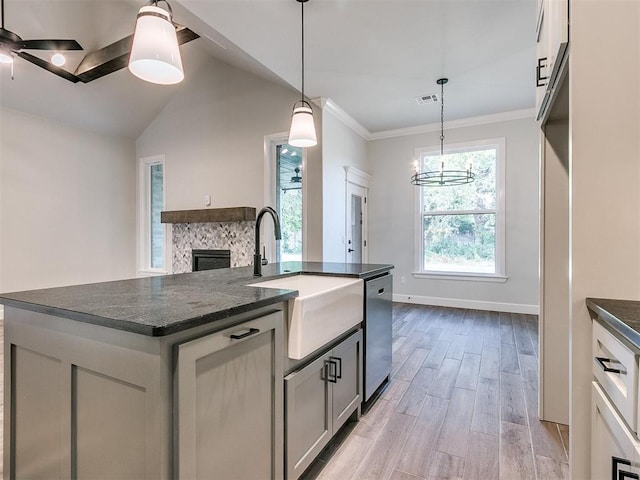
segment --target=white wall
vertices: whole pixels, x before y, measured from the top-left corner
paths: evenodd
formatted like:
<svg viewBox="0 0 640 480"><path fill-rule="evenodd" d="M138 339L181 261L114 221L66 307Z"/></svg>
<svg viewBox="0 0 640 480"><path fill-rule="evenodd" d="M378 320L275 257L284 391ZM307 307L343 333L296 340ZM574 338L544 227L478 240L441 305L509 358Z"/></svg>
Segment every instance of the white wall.
<svg viewBox="0 0 640 480"><path fill-rule="evenodd" d="M299 98L299 92L212 59L203 68L185 79L185 86L179 90L136 141L137 158L160 154L165 154L165 209L172 210L249 206L259 209L264 205L265 191L264 164L268 157L265 147L265 136L289 131L293 105ZM305 257L311 260L322 260L322 148L320 144L305 151L304 177L307 201L305 205ZM318 138L322 142L322 114L320 108L313 106ZM272 227L268 219L262 234L271 236ZM204 195L211 195L211 207L204 206Z"/></svg>
<svg viewBox="0 0 640 480"><path fill-rule="evenodd" d="M4 292L126 278L135 276L135 179L136 175L134 141L127 138L102 135L66 126L59 123L2 107L0 111L0 290Z"/></svg>
<svg viewBox="0 0 640 480"><path fill-rule="evenodd" d="M367 156L367 141L348 126L329 109L323 110L322 123L323 138L322 147L323 207L323 262L345 262L346 206L346 181L345 166L354 167L367 173L371 170Z"/></svg>
<svg viewBox="0 0 640 480"><path fill-rule="evenodd" d="M590 405L592 373L591 324L585 301L586 297L640 300L640 193L638 187L640 179L640 142L638 134L640 125L640 3L632 0L618 0L606 2L570 1L570 110L569 114L570 146L570 243L571 271L570 275L571 353L571 427L570 460L572 479L590 478ZM592 95L597 91L606 91L606 95Z"/></svg>
<svg viewBox="0 0 640 480"><path fill-rule="evenodd" d="M225 64L212 60L199 71L186 77L184 87L179 90L136 141L137 157L165 154L165 206L167 210L176 210L205 208L203 195L211 195L212 207L262 206L264 202L264 136L289 130L292 107L297 98L296 92Z"/></svg>
<svg viewBox="0 0 640 480"><path fill-rule="evenodd" d="M412 275L415 263L414 251L415 225L415 186L410 184L415 148L439 145L439 131L377 140L369 143L369 154L372 164L373 184L369 199L370 225L369 234L371 263L394 263L394 294L404 301L408 295L416 303L427 303L535 313L538 305L538 246L539 242L538 225L538 127L532 118L444 130L446 143L457 143L490 138L506 137L505 173L506 195L506 275L510 278L504 283L431 279L415 279ZM406 277L406 284L401 283L401 277Z"/></svg>

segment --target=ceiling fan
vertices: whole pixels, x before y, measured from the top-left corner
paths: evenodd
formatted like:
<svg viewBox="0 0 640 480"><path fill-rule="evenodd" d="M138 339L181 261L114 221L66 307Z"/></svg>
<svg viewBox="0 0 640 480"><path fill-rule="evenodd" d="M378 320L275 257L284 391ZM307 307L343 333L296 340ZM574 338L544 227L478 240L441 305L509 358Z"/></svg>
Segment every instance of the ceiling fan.
<svg viewBox="0 0 640 480"><path fill-rule="evenodd" d="M0 63L13 63L13 56L14 54L29 62L65 79L75 83L81 79L56 65L22 50L48 50L57 51L82 50L81 44L74 40L47 39L27 40L23 40L21 37L5 28L5 19L4 0L0 0L0 13L1 17L0 38Z"/></svg>

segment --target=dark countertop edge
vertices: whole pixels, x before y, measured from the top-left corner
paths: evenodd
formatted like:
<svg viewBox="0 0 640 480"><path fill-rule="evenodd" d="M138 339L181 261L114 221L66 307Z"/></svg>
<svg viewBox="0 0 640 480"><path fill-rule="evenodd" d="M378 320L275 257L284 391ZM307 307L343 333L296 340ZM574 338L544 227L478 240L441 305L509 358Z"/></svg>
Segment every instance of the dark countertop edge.
<svg viewBox="0 0 640 480"><path fill-rule="evenodd" d="M286 273L277 277L269 277L272 279L295 275L313 275L322 276L345 277L359 278L364 280L379 276L391 271L395 266L390 265L388 266L384 266L362 273L356 273L342 272L338 273L330 272L316 272L304 269L298 272L287 274Z"/></svg>
<svg viewBox="0 0 640 480"><path fill-rule="evenodd" d="M153 326L95 315L88 314L65 309L9 299L3 299L3 304L6 306L64 318L132 333L155 337L165 336L207 324L217 320L225 319L236 315L286 301L297 296L299 292L291 290L279 295L237 306L216 311L209 314L184 320L167 326Z"/></svg>
<svg viewBox="0 0 640 480"><path fill-rule="evenodd" d="M605 299L590 298L586 298L586 303L587 307L596 318L595 319L617 338L637 354L640 354L640 333L628 325L606 309L599 305L597 302ZM608 302L613 300L606 299Z"/></svg>
<svg viewBox="0 0 640 480"><path fill-rule="evenodd" d="M148 336L158 337L168 335L199 326L215 321L285 301L298 296L298 291L281 289L284 293L255 301L249 301L240 305L211 312L211 313L178 321L165 326L154 326L142 323L75 311L67 308L55 307L7 297L0 293L0 303L7 306L60 317L82 322ZM231 282L227 285L233 284L247 286L247 282L258 283L285 277L300 275L311 275L358 278L365 281L387 274L395 267L390 264L356 264L374 267L362 272L355 272L339 271L339 267L332 271L332 266L345 265L349 264L326 262L301 262L300 268L274 273L265 272L263 277L242 278ZM251 288L261 288L257 285ZM178 275L188 275L188 273Z"/></svg>

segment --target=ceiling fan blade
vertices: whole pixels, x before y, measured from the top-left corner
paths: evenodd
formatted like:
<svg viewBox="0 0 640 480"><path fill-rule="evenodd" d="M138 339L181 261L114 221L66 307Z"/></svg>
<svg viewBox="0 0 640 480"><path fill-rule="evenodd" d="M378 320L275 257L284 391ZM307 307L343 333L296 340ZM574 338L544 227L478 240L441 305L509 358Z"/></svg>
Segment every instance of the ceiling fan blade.
<svg viewBox="0 0 640 480"><path fill-rule="evenodd" d="M76 83L80 80L78 77L71 73L40 58L25 52L18 51L16 54L27 61L48 71L69 81Z"/></svg>
<svg viewBox="0 0 640 480"><path fill-rule="evenodd" d="M74 74L83 82L87 83L119 70L127 66L133 38L132 34L101 49L87 54L78 66ZM178 44L181 45L193 40L199 38L199 35L188 28L181 25L177 25L177 34Z"/></svg>
<svg viewBox="0 0 640 480"><path fill-rule="evenodd" d="M45 39L40 39L38 40L23 40L21 43L21 48L26 49L49 50L65 51L70 50L81 50L83 49L77 41L73 40Z"/></svg>

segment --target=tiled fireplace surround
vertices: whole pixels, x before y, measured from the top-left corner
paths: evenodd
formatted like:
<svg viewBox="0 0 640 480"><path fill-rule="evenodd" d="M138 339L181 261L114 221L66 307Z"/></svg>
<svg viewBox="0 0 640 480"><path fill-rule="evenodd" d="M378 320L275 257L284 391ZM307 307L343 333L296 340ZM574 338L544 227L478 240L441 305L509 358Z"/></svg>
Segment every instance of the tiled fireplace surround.
<svg viewBox="0 0 640 480"><path fill-rule="evenodd" d="M254 221L237 221L232 222L183 223L174 223L172 227L172 261L173 273L184 273L192 271L192 249L230 249L231 267L252 265L252 258L254 247Z"/></svg>

